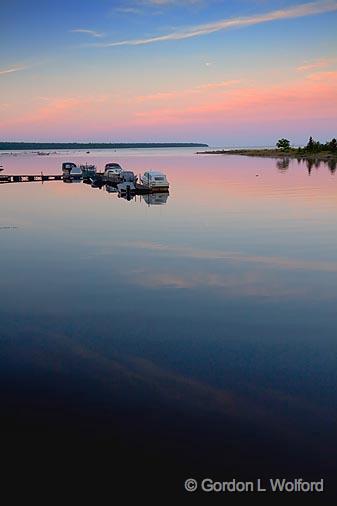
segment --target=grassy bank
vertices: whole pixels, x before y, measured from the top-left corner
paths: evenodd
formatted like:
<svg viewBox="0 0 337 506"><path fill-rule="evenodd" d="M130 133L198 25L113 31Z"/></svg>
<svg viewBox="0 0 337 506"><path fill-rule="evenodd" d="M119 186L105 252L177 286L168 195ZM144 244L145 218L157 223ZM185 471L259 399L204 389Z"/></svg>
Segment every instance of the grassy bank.
<svg viewBox="0 0 337 506"><path fill-rule="evenodd" d="M234 155L250 156L259 157L282 158L292 158L300 160L303 159L322 160L328 160L330 159L337 160L337 152L322 151L320 152L307 152L302 149L300 151L296 149L283 150L279 149L234 149L230 150L225 150L205 151L197 152L197 154L211 154Z"/></svg>

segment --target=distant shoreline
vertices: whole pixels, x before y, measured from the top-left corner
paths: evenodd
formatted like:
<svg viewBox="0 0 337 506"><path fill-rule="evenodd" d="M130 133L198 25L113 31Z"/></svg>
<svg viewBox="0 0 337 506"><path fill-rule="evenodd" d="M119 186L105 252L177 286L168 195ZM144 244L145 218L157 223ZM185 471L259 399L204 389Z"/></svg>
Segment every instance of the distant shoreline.
<svg viewBox="0 0 337 506"><path fill-rule="evenodd" d="M197 152L196 154L210 154L233 155L249 156L258 157L281 158L303 159L324 160L337 159L337 153L326 152L310 153L299 153L295 151L282 151L278 149L234 149L230 150L226 150L204 151Z"/></svg>
<svg viewBox="0 0 337 506"><path fill-rule="evenodd" d="M209 145L204 143L76 143L78 142L70 143L53 143L45 142L47 143L39 142L36 143L32 142L0 142L0 150L51 150L74 149L85 149L89 150L100 149L115 149L150 148L170 148L189 147L193 148L200 147L209 147Z"/></svg>

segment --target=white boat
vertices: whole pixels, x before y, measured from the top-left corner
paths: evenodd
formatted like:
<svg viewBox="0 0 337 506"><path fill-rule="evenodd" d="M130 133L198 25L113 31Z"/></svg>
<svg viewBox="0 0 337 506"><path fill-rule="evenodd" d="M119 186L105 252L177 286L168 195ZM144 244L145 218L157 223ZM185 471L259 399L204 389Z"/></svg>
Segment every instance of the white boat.
<svg viewBox="0 0 337 506"><path fill-rule="evenodd" d="M109 163L105 165L104 177L110 182L112 182L116 183L121 181L121 180L120 176L123 171L122 167L119 164L115 163Z"/></svg>
<svg viewBox="0 0 337 506"><path fill-rule="evenodd" d="M144 173L141 177L141 181L144 186L150 189L159 189L166 190L166 192L169 188L169 183L167 180L166 175L160 172L154 171L149 171Z"/></svg>

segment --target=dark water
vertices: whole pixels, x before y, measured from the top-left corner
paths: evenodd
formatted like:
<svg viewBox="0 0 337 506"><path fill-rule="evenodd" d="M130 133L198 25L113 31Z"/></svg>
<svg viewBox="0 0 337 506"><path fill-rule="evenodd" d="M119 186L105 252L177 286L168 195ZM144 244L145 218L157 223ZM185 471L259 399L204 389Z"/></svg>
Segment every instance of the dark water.
<svg viewBox="0 0 337 506"><path fill-rule="evenodd" d="M188 478L226 480L284 477L325 481L325 494L336 494L337 345L336 341L337 267L337 181L333 166L229 156L196 156L190 151L139 151L116 153L51 155L47 157L24 154L0 157L7 173L58 173L64 159L96 162L101 169L106 161L116 161L137 173L153 168L165 172L171 184L170 195L150 202L138 197L129 202L112 193L82 184L57 182L2 185L0 189L1 298L0 399L3 456L10 474L17 480L42 476L58 489L67 481L75 483L75 472L80 471L82 491L95 482L100 490L107 488L111 501L134 486L140 498L177 495L187 499L183 481Z"/></svg>

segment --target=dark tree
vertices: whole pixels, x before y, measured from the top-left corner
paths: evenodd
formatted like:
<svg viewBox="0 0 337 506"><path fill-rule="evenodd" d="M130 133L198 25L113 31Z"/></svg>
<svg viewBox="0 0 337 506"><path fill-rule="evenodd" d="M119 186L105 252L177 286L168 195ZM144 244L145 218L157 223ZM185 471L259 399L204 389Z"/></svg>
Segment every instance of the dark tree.
<svg viewBox="0 0 337 506"><path fill-rule="evenodd" d="M336 151L337 149L337 142L336 138L334 138L330 141L329 145L329 149L332 151Z"/></svg>
<svg viewBox="0 0 337 506"><path fill-rule="evenodd" d="M313 140L312 136L310 136L309 140L306 147L308 151L313 151L315 146L315 142Z"/></svg>
<svg viewBox="0 0 337 506"><path fill-rule="evenodd" d="M278 148L284 151L288 150L290 147L290 141L288 139L282 138L283 139L279 139L276 144L277 148Z"/></svg>

